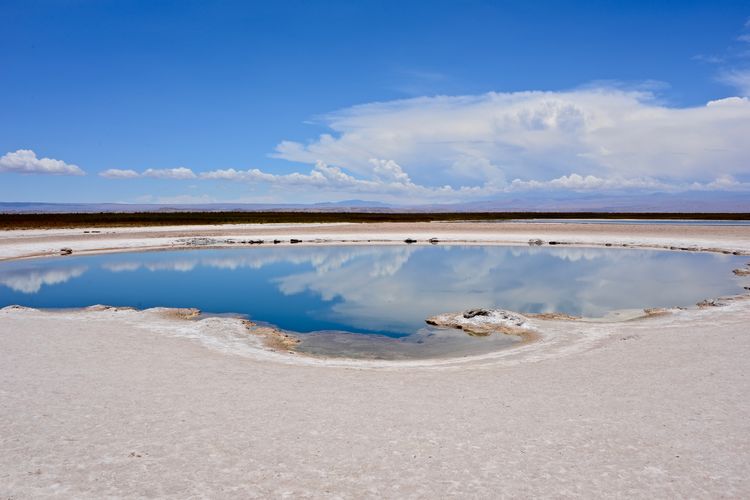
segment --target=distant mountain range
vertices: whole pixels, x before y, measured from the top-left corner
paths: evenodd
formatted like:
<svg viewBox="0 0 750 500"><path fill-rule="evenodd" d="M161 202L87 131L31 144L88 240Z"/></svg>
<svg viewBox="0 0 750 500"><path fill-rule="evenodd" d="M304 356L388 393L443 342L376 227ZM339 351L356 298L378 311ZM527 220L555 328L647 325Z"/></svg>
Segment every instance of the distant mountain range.
<svg viewBox="0 0 750 500"><path fill-rule="evenodd" d="M553 212L688 212L702 213L721 212L750 213L750 192L702 192L698 191L684 193L623 194L613 195L570 193L546 193L538 192L508 195L503 197L471 202L451 204L399 205L375 201L353 200L308 204L226 203L198 204L157 204L0 202L0 213L87 213L110 212L130 213L135 212L220 211L286 211L337 212L530 212L538 211Z"/></svg>

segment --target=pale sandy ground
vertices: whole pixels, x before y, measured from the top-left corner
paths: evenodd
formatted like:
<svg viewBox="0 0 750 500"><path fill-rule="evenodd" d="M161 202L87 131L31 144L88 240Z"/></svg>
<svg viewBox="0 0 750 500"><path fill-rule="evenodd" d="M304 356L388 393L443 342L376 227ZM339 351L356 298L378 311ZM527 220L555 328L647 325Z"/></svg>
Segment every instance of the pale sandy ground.
<svg viewBox="0 0 750 500"><path fill-rule="evenodd" d="M695 249L724 248L750 254L750 226L718 227L714 226L614 225L532 223L423 223L256 225L194 226L180 226L133 228L110 228L0 231L0 261L29 256L54 255L63 247L71 248L76 254L94 252L163 248L181 248L186 246L185 239L206 237L224 241L228 239L235 241L262 239L267 245L275 239L283 240L287 245L291 238L302 240L303 244L380 243L402 243L407 238L417 239L421 244L434 237L445 243L456 242L527 244L529 240L539 238L581 245L603 245L607 243L646 247L682 246ZM95 233L83 231L101 231Z"/></svg>
<svg viewBox="0 0 750 500"><path fill-rule="evenodd" d="M184 320L163 311L108 310L53 312L6 308L0 312L0 498L207 497L541 497L747 498L750 494L750 300L738 298L721 307L688 310L634 321L607 323L528 320L542 335L541 341L477 358L442 362L368 363L315 360L264 350L237 319ZM2 234L0 253L9 258L70 246L77 253L105 248L171 245L177 237L299 237L303 239L398 239L404 237L522 243L533 237L587 245L603 243L750 251L750 228L692 228L688 227L422 224L412 225L223 228L219 229L117 230L117 234L82 235L80 230Z"/></svg>

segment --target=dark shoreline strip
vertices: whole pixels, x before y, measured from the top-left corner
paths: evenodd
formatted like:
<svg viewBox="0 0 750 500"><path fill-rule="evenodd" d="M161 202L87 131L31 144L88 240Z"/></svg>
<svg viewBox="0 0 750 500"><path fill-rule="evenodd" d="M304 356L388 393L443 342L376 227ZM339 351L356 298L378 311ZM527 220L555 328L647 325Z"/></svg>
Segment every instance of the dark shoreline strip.
<svg viewBox="0 0 750 500"><path fill-rule="evenodd" d="M714 220L745 221L750 220L750 213L664 213L660 212L642 213L614 212L435 212L431 213L413 212L323 212L297 211L234 211L200 212L175 211L171 212L136 212L132 213L112 212L88 213L0 213L0 230L95 227L119 227L242 224L302 223L335 223L340 222L363 223L391 223L428 222L521 220L540 219L595 219L606 220L627 219L648 221L653 219L682 220Z"/></svg>

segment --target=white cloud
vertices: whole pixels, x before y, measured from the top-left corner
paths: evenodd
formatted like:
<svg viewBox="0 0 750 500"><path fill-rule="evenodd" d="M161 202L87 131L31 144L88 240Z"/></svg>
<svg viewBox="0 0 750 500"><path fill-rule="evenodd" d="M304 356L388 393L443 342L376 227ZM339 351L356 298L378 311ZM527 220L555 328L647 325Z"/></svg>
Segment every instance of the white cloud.
<svg viewBox="0 0 750 500"><path fill-rule="evenodd" d="M175 167L177 168L157 169L148 169L143 172L141 176L162 179L193 179L197 177L191 169L183 167Z"/></svg>
<svg viewBox="0 0 750 500"><path fill-rule="evenodd" d="M99 173L100 176L113 179L127 179L139 177L144 177L162 179L170 179L177 180L194 179L198 177L191 169L184 167L175 167L177 168L154 169L150 168L140 173L131 169L109 169Z"/></svg>
<svg viewBox="0 0 750 500"><path fill-rule="evenodd" d="M732 175L721 175L711 182L703 184L694 184L692 189L705 190L750 190L750 183L745 183L737 181Z"/></svg>
<svg viewBox="0 0 750 500"><path fill-rule="evenodd" d="M735 88L744 96L750 96L750 69L736 69L734 70L729 70L722 72L719 76L720 81Z"/></svg>
<svg viewBox="0 0 750 500"><path fill-rule="evenodd" d="M315 187L317 192L354 194L359 193L377 194L384 199L390 199L405 204L429 201L464 201L473 197L490 196L504 193L541 190L600 191L644 190L655 191L720 190L750 190L750 183L742 183L728 175L722 175L708 182L670 183L647 177L627 178L618 176L606 178L574 173L543 181L515 179L511 182L494 185L489 182L480 186L465 186L455 187L448 185L433 187L413 183L398 165L391 161L376 160L372 163L380 166L388 164L397 180L386 181L380 178L372 180L357 178L319 161L309 174L295 173L282 175L272 174L256 169L241 171L232 169L212 171L201 174L202 179L241 181L252 183L269 184L273 187L282 188L286 194L291 188L306 192Z"/></svg>
<svg viewBox="0 0 750 500"><path fill-rule="evenodd" d="M200 174L201 179L244 181L249 183L268 184L273 188L284 188L286 194L291 189L307 192L314 187L318 193L377 194L386 199L398 200L405 203L441 198L453 199L457 200L470 193L479 193L483 189L476 187L466 187L454 188L448 185L436 187L430 187L413 183L403 171L400 166L391 160L372 159L370 163L373 167L374 177L369 179L354 176L337 167L318 161L309 173L274 174L255 169L251 169L243 171L232 169L210 171Z"/></svg>
<svg viewBox="0 0 750 500"><path fill-rule="evenodd" d="M210 171L201 174L201 178L205 179L243 181L257 183L268 183L281 186L303 186L366 192L380 192L388 189L395 190L410 188L414 186L406 175L394 161L371 160L378 177L371 180L357 178L345 172L341 168L330 166L321 161L317 161L309 173L274 174L265 172L258 169L240 170L230 169Z"/></svg>
<svg viewBox="0 0 750 500"><path fill-rule="evenodd" d="M130 169L109 169L99 173L100 177L119 179L126 179L139 177L138 172Z"/></svg>
<svg viewBox="0 0 750 500"><path fill-rule="evenodd" d="M397 163L392 160L382 160L373 158L368 161L374 166L373 172L376 178L384 182L392 182L406 184L412 183L409 177Z"/></svg>
<svg viewBox="0 0 750 500"><path fill-rule="evenodd" d="M747 97L730 97L726 98L709 101L706 106L742 106L746 105L750 103L750 99Z"/></svg>
<svg viewBox="0 0 750 500"><path fill-rule="evenodd" d="M135 200L139 203L162 204L202 204L217 203L216 199L206 194L200 195L195 195L183 194L185 195L167 196L162 196L146 195L140 196Z"/></svg>
<svg viewBox="0 0 750 500"><path fill-rule="evenodd" d="M457 96L424 97L359 105L332 113L323 118L330 131L306 143L281 141L276 148L275 157L307 165L303 170L283 174L261 169L220 169L196 173L186 167L150 169L143 171L112 169L99 173L103 177L119 179L141 177L178 180L185 179L240 181L263 188L253 193L275 201L309 201L343 199L362 194L374 194L379 200L409 203L464 201L509 192L535 190L610 191L750 190L750 98L729 97L690 107L670 107L660 103L650 91L630 90L599 84L571 91L538 91ZM725 80L750 94L750 72L733 71ZM180 196L168 198L149 197L149 201L176 203L211 202L208 196Z"/></svg>
<svg viewBox="0 0 750 500"><path fill-rule="evenodd" d="M722 64L723 68L718 73L716 77L718 81L734 88L742 95L750 98L750 67L747 66L747 59L750 55L745 44L750 43L750 33L746 32L737 36L736 41L741 43L733 45L718 62ZM750 28L750 19L744 25L745 28Z"/></svg>
<svg viewBox="0 0 750 500"><path fill-rule="evenodd" d="M702 62L710 64L720 64L725 62L726 58L722 56L701 54L699 54L692 57L691 59Z"/></svg>
<svg viewBox="0 0 750 500"><path fill-rule="evenodd" d="M0 158L0 172L4 172L28 174L77 175L75 176L85 175L85 172L79 167L72 164L68 164L63 161L49 158L37 158L34 151L20 149L14 152L9 152Z"/></svg>
<svg viewBox="0 0 750 500"><path fill-rule="evenodd" d="M636 190L680 191L697 190L750 190L750 183L743 183L738 181L730 175L721 175L709 182L703 183L699 182L674 184L675 183L666 183L653 178L646 177L636 178L624 178L620 177L602 178L591 175L583 176L572 172L572 174L545 181L539 181L535 180L525 181L518 179L513 180L509 186L511 191L533 190L538 189L555 190L559 189L579 191Z"/></svg>
<svg viewBox="0 0 750 500"><path fill-rule="evenodd" d="M590 175L584 176L574 173L569 175L560 177L547 181L535 181L537 180L524 181L517 179L511 182L511 187L518 190L531 189L559 189L582 190L611 190L634 189L650 189L669 190L675 187L651 178L634 178L630 179L615 177L606 179Z"/></svg>
<svg viewBox="0 0 750 500"><path fill-rule="evenodd" d="M648 92L600 86L562 92L490 93L472 96L436 96L359 105L326 116L331 132L305 144L283 140L277 147L276 157L311 165L310 170L281 174L259 169L219 169L196 174L188 168L150 169L143 172L111 170L100 175L117 178L140 176L167 179L189 179L239 181L270 189L264 195L274 199L308 201L371 194L382 200L402 203L451 202L512 192L534 190L605 191L750 190L750 141L745 140L750 130L750 100L744 96L713 100L702 106L679 108L663 106ZM188 196L157 200L174 203L210 202L208 198Z"/></svg>
<svg viewBox="0 0 750 500"><path fill-rule="evenodd" d="M559 188L588 188L596 183L602 186L662 187L712 182L717 175L745 176L750 174L750 141L745 140L750 130L750 102L737 98L714 101L705 106L677 108L660 105L650 93L608 88L587 88L563 92L491 93L473 96L438 96L360 105L328 115L325 119L332 132L306 144L284 141L276 147L276 157L298 162L342 166L358 177L382 182L382 160L373 162L372 158L384 158L397 164L404 176L397 184L430 186L430 191L471 193L487 190L515 189L524 184L507 184L505 179L519 179L520 183L538 181ZM442 188L447 184L464 188Z"/></svg>

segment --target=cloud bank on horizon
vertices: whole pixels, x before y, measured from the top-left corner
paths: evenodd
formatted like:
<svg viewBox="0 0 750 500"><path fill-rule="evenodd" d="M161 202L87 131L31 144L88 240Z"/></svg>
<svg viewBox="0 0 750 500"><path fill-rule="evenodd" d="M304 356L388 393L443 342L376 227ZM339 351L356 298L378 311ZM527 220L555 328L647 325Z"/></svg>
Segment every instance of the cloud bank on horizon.
<svg viewBox="0 0 750 500"><path fill-rule="evenodd" d="M356 106L324 117L333 134L325 134L307 144L285 141L278 145L274 156L296 162L346 166L351 172L385 186L415 186L424 187L432 181L445 181L447 185L430 187L437 194L485 194L532 189L614 190L621 189L679 190L698 189L747 189L750 171L750 145L746 139L750 126L750 102L747 97L733 97L709 102L702 107L672 108L661 105L651 93L604 88L593 88L564 92L489 93L475 96L435 96ZM258 173L223 171L215 174L238 178ZM388 177L378 173L389 162Z"/></svg>
<svg viewBox="0 0 750 500"><path fill-rule="evenodd" d="M266 186L281 199L313 189L323 198L328 194L365 195L379 199L418 202L442 202L463 201L505 193L533 190L622 191L750 190L750 100L745 96L723 98L695 107L668 107L650 92L601 86L565 91L492 92L478 95L423 97L358 105L325 115L320 119L330 131L305 143L282 140L271 156L310 167L282 174L256 168L225 168L196 172L187 167L104 170L98 175L115 181L142 177L178 181L242 182L256 186ZM84 175L82 168L51 158L38 158L32 150L19 150L0 157L0 172L70 175Z"/></svg>

